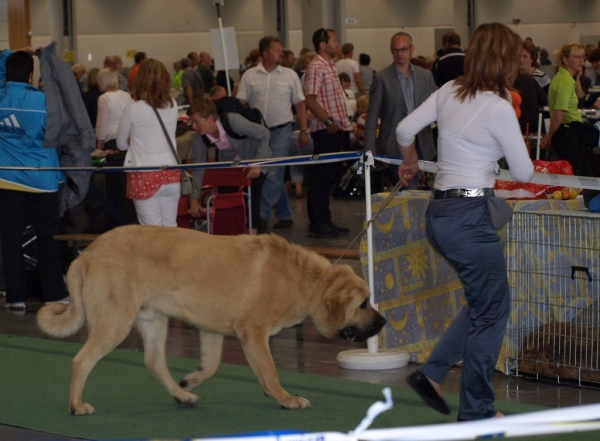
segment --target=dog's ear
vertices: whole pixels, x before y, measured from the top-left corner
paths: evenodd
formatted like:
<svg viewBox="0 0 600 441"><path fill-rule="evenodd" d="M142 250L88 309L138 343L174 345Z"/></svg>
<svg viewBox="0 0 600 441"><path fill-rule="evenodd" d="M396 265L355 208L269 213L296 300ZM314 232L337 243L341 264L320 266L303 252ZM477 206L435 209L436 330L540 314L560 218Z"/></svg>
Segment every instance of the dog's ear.
<svg viewBox="0 0 600 441"><path fill-rule="evenodd" d="M333 296L328 297L330 298L326 298L324 302L327 309L328 310L331 323L338 329L343 328L346 323L347 318L346 316L346 312L348 301L348 299L336 298Z"/></svg>

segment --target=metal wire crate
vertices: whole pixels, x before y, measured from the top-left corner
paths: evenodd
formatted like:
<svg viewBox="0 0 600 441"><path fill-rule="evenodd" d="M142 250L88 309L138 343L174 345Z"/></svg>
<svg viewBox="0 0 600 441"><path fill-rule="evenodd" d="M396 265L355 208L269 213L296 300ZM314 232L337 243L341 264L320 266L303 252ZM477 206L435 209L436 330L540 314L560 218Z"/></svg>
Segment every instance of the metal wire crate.
<svg viewBox="0 0 600 441"><path fill-rule="evenodd" d="M511 299L511 310L505 338L505 372L514 375L531 375L551 379L558 382L567 381L585 382L600 387L600 314L599 306L600 292L600 216L587 212L557 211L523 212L514 212L513 220L507 224L506 249L507 267Z"/></svg>

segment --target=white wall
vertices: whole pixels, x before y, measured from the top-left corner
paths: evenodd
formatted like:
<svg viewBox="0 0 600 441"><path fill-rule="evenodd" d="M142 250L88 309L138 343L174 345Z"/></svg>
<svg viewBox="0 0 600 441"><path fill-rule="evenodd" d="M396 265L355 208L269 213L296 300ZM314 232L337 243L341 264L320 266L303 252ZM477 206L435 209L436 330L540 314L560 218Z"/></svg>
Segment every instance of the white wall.
<svg viewBox="0 0 600 441"><path fill-rule="evenodd" d="M0 0L0 50L4 49L9 47L8 36L8 28L7 5L7 0Z"/></svg>
<svg viewBox="0 0 600 441"><path fill-rule="evenodd" d="M211 50L209 29L219 27L214 2L209 0L75 0L77 40L77 60L89 68L100 66L105 55L119 55L124 58L126 66L134 62L125 58L128 50L145 51L152 57L161 60L171 69L172 62L183 57L190 51ZM356 19L356 24L345 24L346 31L338 32L342 43L348 41L355 45L355 53L367 52L371 55L373 66L377 71L390 63L389 38L401 29L412 35L416 46L415 55L433 55L437 43L434 36L436 29L454 27L454 0L319 0L339 3L337 9L343 12L342 22L347 18ZM579 42L583 37L600 38L600 0L475 0L476 21L480 23L494 21L507 24L523 37L531 36L536 44L552 51L567 42ZM273 24L264 22L272 15L265 6L269 0L226 0L222 9L223 25L236 28L239 57L242 61L251 48L257 47L258 41ZM297 54L301 50L304 33L312 34L315 29L303 29L302 21L303 7L308 0L287 0L289 32L289 48ZM48 8L47 0L30 0L34 46L49 43ZM516 26L511 23L516 17L522 22ZM93 61L85 61L88 53L92 53ZM0 0L0 7L7 0Z"/></svg>

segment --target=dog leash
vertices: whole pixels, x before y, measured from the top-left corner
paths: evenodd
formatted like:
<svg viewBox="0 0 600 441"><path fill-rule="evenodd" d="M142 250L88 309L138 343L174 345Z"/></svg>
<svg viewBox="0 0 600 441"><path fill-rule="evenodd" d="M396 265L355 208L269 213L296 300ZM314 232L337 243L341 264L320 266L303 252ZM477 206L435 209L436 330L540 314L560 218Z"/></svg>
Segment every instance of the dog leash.
<svg viewBox="0 0 600 441"><path fill-rule="evenodd" d="M381 206L377 212L371 216L371 218L364 223L363 227L360 231L346 248L335 261L332 265L336 265L344 256L356 241L369 227L379 216L391 201L395 195L399 190L402 186L402 183L399 181L395 186L389 193L387 197L383 202Z"/></svg>

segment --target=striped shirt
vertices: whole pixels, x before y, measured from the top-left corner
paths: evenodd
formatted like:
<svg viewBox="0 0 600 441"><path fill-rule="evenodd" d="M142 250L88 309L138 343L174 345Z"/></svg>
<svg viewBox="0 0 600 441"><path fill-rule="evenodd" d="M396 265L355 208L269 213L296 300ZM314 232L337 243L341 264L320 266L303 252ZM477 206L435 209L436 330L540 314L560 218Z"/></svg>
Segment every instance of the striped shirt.
<svg viewBox="0 0 600 441"><path fill-rule="evenodd" d="M325 60L322 56L317 55L309 65L302 79L303 87L306 95L315 95L320 106L327 112L330 117L338 126L342 131L352 131L352 125L347 117L343 90L338 77L338 73L334 62ZM311 132L327 129L326 124L317 119L309 110L308 117Z"/></svg>

